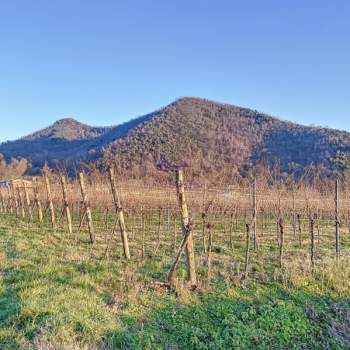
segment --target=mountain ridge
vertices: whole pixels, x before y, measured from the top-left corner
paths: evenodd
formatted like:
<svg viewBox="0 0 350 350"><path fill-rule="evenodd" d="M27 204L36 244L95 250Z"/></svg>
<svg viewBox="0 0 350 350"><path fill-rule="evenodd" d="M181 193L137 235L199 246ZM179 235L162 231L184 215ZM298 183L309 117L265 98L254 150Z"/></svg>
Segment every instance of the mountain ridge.
<svg viewBox="0 0 350 350"><path fill-rule="evenodd" d="M96 161L101 165L115 163L119 167L142 176L147 172L146 168L155 170L157 165L164 159L171 162L189 161L194 172L201 176L212 173L229 173L233 176L251 165L261 162L272 164L279 162L283 172L295 166L300 168L312 165L324 165L330 168L330 159L334 157L338 151L350 152L350 132L316 126L305 126L268 115L249 108L193 97L181 97L168 105L153 112L119 125L106 127L95 127L84 124L72 118L64 118L47 127L15 141L0 144L0 152L6 158L25 158L31 161L33 167L41 167L45 161L54 164L65 162L67 164L81 161L90 162Z"/></svg>

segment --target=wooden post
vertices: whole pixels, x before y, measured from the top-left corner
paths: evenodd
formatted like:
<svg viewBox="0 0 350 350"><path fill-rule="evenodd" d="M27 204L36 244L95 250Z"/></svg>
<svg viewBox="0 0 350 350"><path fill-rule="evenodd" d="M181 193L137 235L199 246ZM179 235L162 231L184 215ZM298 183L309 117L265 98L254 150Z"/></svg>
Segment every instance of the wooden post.
<svg viewBox="0 0 350 350"><path fill-rule="evenodd" d="M193 237L191 229L188 231L189 223L189 217L187 205L185 198L184 182L183 175L183 170L179 169L176 172L176 185L178 200L181 212L182 230L184 237L188 232L188 236L186 247L186 253L188 269L188 276L191 286L194 287L197 285L197 281L195 265L195 260L193 242Z"/></svg>
<svg viewBox="0 0 350 350"><path fill-rule="evenodd" d="M283 257L284 239L284 227L283 220L281 217L278 222L279 232L280 239L279 240L279 265L281 269L283 265Z"/></svg>
<svg viewBox="0 0 350 350"><path fill-rule="evenodd" d="M15 205L14 201L14 197L13 199L11 192L11 186L12 188L11 184L7 187L8 197L8 209L11 214L13 214L14 210L14 205Z"/></svg>
<svg viewBox="0 0 350 350"><path fill-rule="evenodd" d="M32 218L32 212L31 203L27 186L27 182L25 181L23 181L23 186L24 190L25 198L27 209L27 210L29 217L30 221Z"/></svg>
<svg viewBox="0 0 350 350"><path fill-rule="evenodd" d="M85 209L86 216L88 225L89 234L91 243L93 243L95 240L93 223L91 210L90 205L86 191L84 179L84 175L81 171L79 174L79 180L82 198Z"/></svg>
<svg viewBox="0 0 350 350"><path fill-rule="evenodd" d="M43 215L41 202L39 196L39 192L37 184L37 181L33 181L32 183L34 194L34 199L38 212L38 218L39 224L41 224L43 220Z"/></svg>
<svg viewBox="0 0 350 350"><path fill-rule="evenodd" d="M230 216L230 228L229 232L230 244L230 248L232 249L234 248L233 237L234 224L233 219L233 213L231 213Z"/></svg>
<svg viewBox="0 0 350 350"><path fill-rule="evenodd" d="M294 238L296 235L296 208L295 195L295 191L293 186L292 197L292 219L293 233Z"/></svg>
<svg viewBox="0 0 350 350"><path fill-rule="evenodd" d="M302 245L302 230L301 215L299 214L297 214L298 229L299 237L299 246L301 249Z"/></svg>
<svg viewBox="0 0 350 350"><path fill-rule="evenodd" d="M175 273L177 265L180 259L183 252L184 252L185 248L188 244L191 233L191 227L190 222L186 227L186 231L183 237L183 239L181 243L173 263L168 274L168 281L170 285L174 285L175 283ZM196 285L192 286L194 288L195 286Z"/></svg>
<svg viewBox="0 0 350 350"><path fill-rule="evenodd" d="M250 248L250 224L246 223L246 239L245 256L245 272L244 277L247 278L248 276L249 270L249 266Z"/></svg>
<svg viewBox="0 0 350 350"><path fill-rule="evenodd" d="M310 223L310 237L311 241L310 252L310 257L312 270L313 272L314 266L314 220L315 219L311 218Z"/></svg>
<svg viewBox="0 0 350 350"><path fill-rule="evenodd" d="M204 211L202 214L202 247L203 253L206 253L207 246L206 239L206 215L207 215Z"/></svg>
<svg viewBox="0 0 350 350"><path fill-rule="evenodd" d="M112 192L115 207L116 215L118 216L119 220L119 224L122 242L123 244L124 255L126 260L130 260L130 255L128 239L124 218L123 210L121 204L120 198L116 186L114 171L112 167L110 167L109 170L109 175Z"/></svg>
<svg viewBox="0 0 350 350"><path fill-rule="evenodd" d="M67 192L67 188L66 177L62 174L61 176L60 174L60 179L62 188L62 192L64 205L64 209L67 221L67 223L69 234L71 234L72 236L73 231L72 226L72 222L71 215L68 198Z"/></svg>
<svg viewBox="0 0 350 350"><path fill-rule="evenodd" d="M19 208L17 196L16 192L15 187L12 182L11 184L11 189L14 205L15 205L16 217L19 217Z"/></svg>
<svg viewBox="0 0 350 350"><path fill-rule="evenodd" d="M209 287L211 280L211 271L212 265L211 261L212 243L213 243L212 238L212 225L208 224L208 239L207 258L207 283Z"/></svg>
<svg viewBox="0 0 350 350"><path fill-rule="evenodd" d="M24 203L21 192L19 185L18 187L17 185L16 190L17 188L17 193L19 201L21 211L21 215L24 220L25 217L25 210Z"/></svg>
<svg viewBox="0 0 350 350"><path fill-rule="evenodd" d="M48 175L48 172L45 168L44 173L44 177L46 190L47 194L47 198L50 214L50 216L52 228L55 228L55 214L51 191L50 183Z"/></svg>
<svg viewBox="0 0 350 350"><path fill-rule="evenodd" d="M339 259L340 253L340 248L339 229L339 186L339 182L338 178L336 178L335 183L335 242L336 254L336 258Z"/></svg>
<svg viewBox="0 0 350 350"><path fill-rule="evenodd" d="M256 178L254 178L253 187L253 239L254 251L258 250L257 249L257 204L256 185Z"/></svg>

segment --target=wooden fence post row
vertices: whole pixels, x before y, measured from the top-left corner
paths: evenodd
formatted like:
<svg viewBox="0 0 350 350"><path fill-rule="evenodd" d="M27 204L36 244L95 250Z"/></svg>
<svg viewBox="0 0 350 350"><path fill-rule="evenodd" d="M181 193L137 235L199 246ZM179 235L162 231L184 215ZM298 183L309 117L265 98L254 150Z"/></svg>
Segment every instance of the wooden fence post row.
<svg viewBox="0 0 350 350"><path fill-rule="evenodd" d="M49 212L51 225L54 229L59 221L56 217L55 210L56 201L62 199L63 203L62 217L65 215L68 233L73 235L73 221L66 175L61 174L57 177L61 188L58 200L56 192L59 186L53 187L53 193L51 188L49 168L45 168L43 175L43 183L41 188L37 179L33 180L31 184L27 181L18 180L10 182L8 187L0 188L0 213L12 213L17 217L33 221L33 215L37 209L37 218L40 226L43 222L47 210ZM281 195L278 191L277 239L278 255L278 260L280 268L286 267L287 251L289 244L289 222L291 226L291 231L300 249L310 247L310 262L313 270L319 257L320 233L319 222L322 218L322 214L312 214L314 209L312 201L307 200L307 211L302 211L298 204L295 187L293 186L291 207L292 211L285 222L281 210ZM176 172L176 193L181 219L181 224L183 239L179 247L177 246L176 225L176 216L173 217L172 243L171 248L174 253L175 257L168 276L169 280L173 282L176 268L183 253L186 254L187 271L189 284L194 288L197 284L197 280L192 226L186 201L183 170L179 169ZM248 278L250 267L250 260L257 249L263 249L263 234L257 236L257 227L258 213L257 182L255 177L249 202L249 207L244 209L245 220L245 246L244 275ZM118 191L114 168L110 167L108 171L109 180L115 213L115 220L111 237L119 227L125 260L131 259L128 237L121 197ZM334 182L334 203L332 197L332 207L327 212L327 218L333 221L332 254L339 260L341 251L340 232L340 221L343 217L340 205L340 184L337 177ZM86 187L84 173L79 171L78 180L84 210L80 216L80 227L86 218L91 244L96 240L91 206L89 200L89 192ZM202 214L202 247L203 253L207 253L208 281L210 281L211 257L212 241L215 231L211 232L210 218L204 210ZM146 257L145 240L145 230L150 224L145 209L141 208L140 236L142 245L140 250L142 259ZM162 209L158 211L158 225L155 232L157 236L157 249L162 249L162 234L164 228L162 222ZM233 213L230 213L229 240L229 248L234 249L233 239L234 229ZM46 191L47 204L45 210L43 210L44 197L40 197L42 190ZM108 207L106 207L104 221L106 230L108 226ZM168 209L168 218L167 229L170 234L170 214ZM261 211L262 231L264 227L264 217L265 213ZM135 235L135 220L131 229L133 240ZM307 239L306 220L309 224L309 243ZM259 196L259 207L263 208L263 200ZM226 236L227 230L225 222L223 231ZM238 231L237 224L237 208L236 213L236 231ZM247 215L251 221L247 223ZM207 233L209 234L207 243Z"/></svg>

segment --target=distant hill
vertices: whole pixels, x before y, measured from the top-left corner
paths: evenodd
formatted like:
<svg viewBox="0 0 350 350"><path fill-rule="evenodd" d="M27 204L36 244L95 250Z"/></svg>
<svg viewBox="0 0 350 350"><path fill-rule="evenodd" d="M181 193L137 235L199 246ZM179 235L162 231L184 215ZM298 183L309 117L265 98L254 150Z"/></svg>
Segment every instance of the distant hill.
<svg viewBox="0 0 350 350"><path fill-rule="evenodd" d="M50 138L55 139L62 139L70 141L77 140L83 140L97 137L102 135L109 131L112 127L92 127L81 123L72 118L66 118L57 121L52 125L44 129L38 131L28 136L22 138L22 140L27 141L33 141L39 139L46 139Z"/></svg>
<svg viewBox="0 0 350 350"><path fill-rule="evenodd" d="M0 152L6 158L25 158L31 161L33 167L40 167L47 161L52 164L59 162L94 161L98 160L100 164L114 162L122 168L142 172L147 168L154 167L162 161L180 162L185 160L190 163L193 173L197 172L202 175L223 171L235 173L254 163L264 161L270 164L279 161L283 171L288 171L292 165L302 167L322 164L329 167L329 159L335 156L337 151L350 152L350 133L326 128L304 126L278 119L251 109L195 98L184 97L159 110L121 125L112 127L92 127L80 123L73 119L63 119L47 128L18 140L1 144Z"/></svg>

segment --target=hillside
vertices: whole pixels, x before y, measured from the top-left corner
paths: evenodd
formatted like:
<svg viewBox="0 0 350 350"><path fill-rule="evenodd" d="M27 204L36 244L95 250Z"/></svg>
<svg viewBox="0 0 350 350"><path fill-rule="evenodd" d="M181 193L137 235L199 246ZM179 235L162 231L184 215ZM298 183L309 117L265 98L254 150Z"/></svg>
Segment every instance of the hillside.
<svg viewBox="0 0 350 350"><path fill-rule="evenodd" d="M163 159L179 162L185 160L189 162L194 173L202 174L219 173L234 174L251 164L265 161L270 164L280 162L282 171L288 171L292 165L301 168L312 164L317 165L323 164L329 167L329 159L335 156L337 151L349 152L350 148L350 133L317 127L308 127L280 120L256 111L231 105L223 104L196 98L182 98L161 110L150 120L134 129L126 137L114 141L104 153L104 159L116 159L121 167L142 169L144 164L158 164Z"/></svg>
<svg viewBox="0 0 350 350"><path fill-rule="evenodd" d="M72 118L65 118L55 122L54 124L44 129L38 131L32 134L22 138L22 140L29 141L33 141L39 139L49 138L69 140L69 141L78 140L82 140L97 137L104 134L112 128L110 127L92 127L85 124L79 122Z"/></svg>
<svg viewBox="0 0 350 350"><path fill-rule="evenodd" d="M71 119L64 119L57 122L50 127L13 142L7 142L0 145L0 152L7 159L14 158L25 158L31 161L33 167L41 167L46 160L51 164L62 162L69 164L80 160L89 161L99 160L103 163L115 162L122 168L132 170L141 176L149 169L153 169L163 160L178 162L185 160L190 163L193 172L203 175L214 172L219 173L224 172L233 174L250 164L262 161L272 164L279 160L282 170L288 170L293 162L301 167L313 164L322 164L329 166L329 158L334 157L337 151L350 152L350 133L317 127L308 127L280 120L256 111L236 106L218 103L198 98L182 98L157 111L116 127L91 127Z"/></svg>

